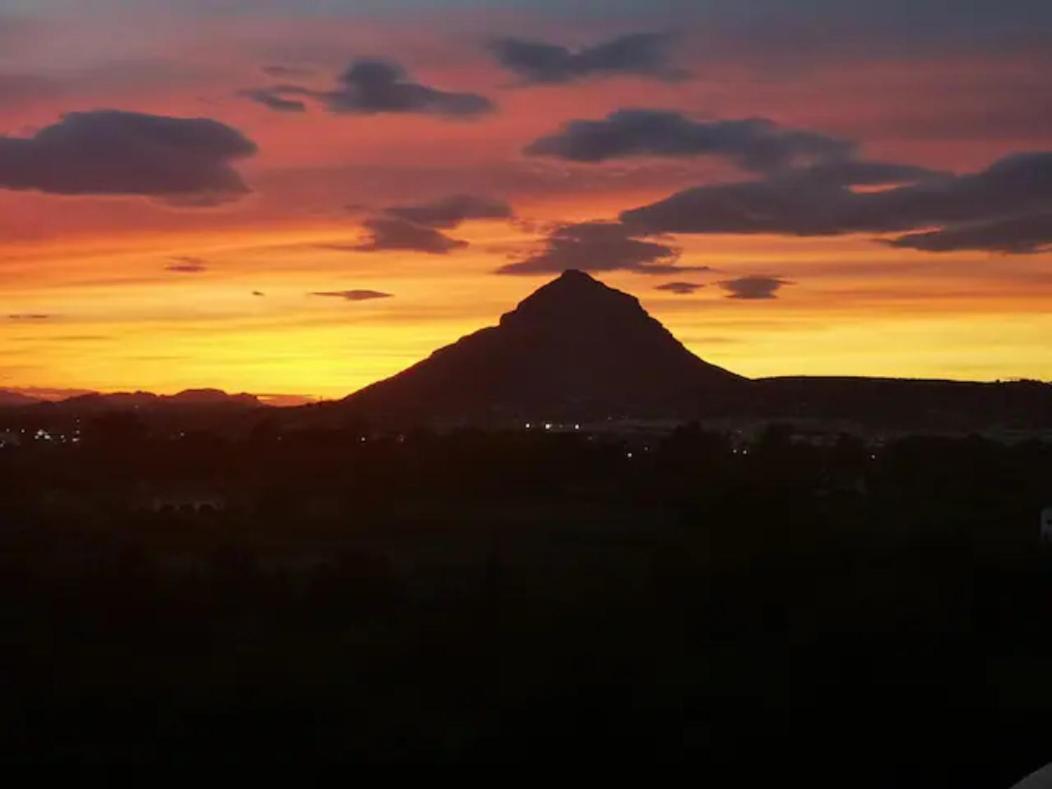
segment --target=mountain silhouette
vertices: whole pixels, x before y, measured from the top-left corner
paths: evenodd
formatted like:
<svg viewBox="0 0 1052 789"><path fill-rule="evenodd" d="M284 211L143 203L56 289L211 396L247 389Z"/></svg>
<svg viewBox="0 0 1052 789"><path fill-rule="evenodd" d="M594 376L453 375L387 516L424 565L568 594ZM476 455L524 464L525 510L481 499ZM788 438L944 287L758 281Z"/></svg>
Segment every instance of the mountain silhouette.
<svg viewBox="0 0 1052 789"><path fill-rule="evenodd" d="M20 407L32 405L42 402L39 398L32 397L16 391L6 390L0 389L0 407Z"/></svg>
<svg viewBox="0 0 1052 789"><path fill-rule="evenodd" d="M56 400L47 400L22 394L16 391L0 389L0 408L36 407L40 410L91 412L149 409L206 408L258 408L265 405L260 399L249 393L229 394L220 389L210 388L186 389L171 395L160 395L146 391L104 393L94 392L79 394Z"/></svg>
<svg viewBox="0 0 1052 789"><path fill-rule="evenodd" d="M159 430L168 433L191 430L246 431L263 422L285 430L375 427L381 429L465 424L480 427L504 427L531 421L591 422L642 418L674 423L700 419L736 420L744 425L760 422L837 423L837 429L848 429L849 424L870 429L929 432L1052 431L1052 385L1037 381L978 382L916 379L800 376L748 379L699 359L644 310L636 298L571 269L532 293L494 326L475 331L399 373L340 400L276 409L250 394L228 394L218 389L193 389L170 395L136 392L86 394L48 403L0 389L0 409L36 425L54 427L111 412L133 412Z"/></svg>
<svg viewBox="0 0 1052 789"><path fill-rule="evenodd" d="M475 421L511 418L581 418L645 416L675 417L693 414L706 398L723 398L746 379L696 357L642 307L635 297L607 286L583 272L570 269L529 296L495 325L478 331L435 351L426 359L393 376L362 389L341 401L341 406L372 418L439 418Z"/></svg>

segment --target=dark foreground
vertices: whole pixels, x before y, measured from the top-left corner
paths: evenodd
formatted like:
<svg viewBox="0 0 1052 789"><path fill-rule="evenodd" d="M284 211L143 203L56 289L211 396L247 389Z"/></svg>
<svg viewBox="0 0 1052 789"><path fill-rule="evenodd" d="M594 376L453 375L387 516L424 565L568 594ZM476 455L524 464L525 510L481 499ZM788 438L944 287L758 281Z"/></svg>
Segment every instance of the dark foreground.
<svg viewBox="0 0 1052 789"><path fill-rule="evenodd" d="M779 429L738 450L724 437L686 430L652 444L623 445L577 435L461 434L365 440L353 431L254 437L236 444L199 434L166 441L112 431L69 445L0 449L0 759L6 762L297 763L477 762L606 766L683 762L696 778L721 777L738 787L794 778L851 787L1005 787L1052 758L1052 556L1038 540L1038 512L1052 501L1052 446L1034 443L1005 447L974 439L909 438L875 450L847 438L828 448L795 444Z"/></svg>

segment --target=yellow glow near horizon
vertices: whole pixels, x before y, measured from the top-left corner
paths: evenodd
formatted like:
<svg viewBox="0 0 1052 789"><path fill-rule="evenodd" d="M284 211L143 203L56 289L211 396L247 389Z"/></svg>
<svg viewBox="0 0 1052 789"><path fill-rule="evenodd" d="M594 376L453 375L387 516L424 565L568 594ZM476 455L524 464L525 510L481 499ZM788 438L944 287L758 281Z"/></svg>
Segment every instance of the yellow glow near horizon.
<svg viewBox="0 0 1052 789"><path fill-rule="evenodd" d="M495 321L549 277L493 276L508 251L527 248L535 237L511 226L478 222L458 228L457 235L472 240L469 249L444 256L409 253L362 253L327 248L356 238L346 227L327 225L90 240L71 245L31 245L8 253L1 295L8 318L0 324L2 386L76 387L109 391L142 388L164 393L204 386L240 391L338 397L401 370L440 346ZM704 285L690 297L654 290L668 278L625 272L596 272L598 278L633 294L696 354L745 375L866 375L963 378L1052 378L1052 321L1045 290L1027 281L1048 268L1048 256L1031 256L1021 262L955 260L952 264L893 253L860 239L821 240L721 237L684 241L684 265L705 265L714 270L675 276ZM748 273L775 274L791 281L774 300L729 300L719 280ZM392 293L394 297L352 302L311 292L366 289ZM206 258L207 271L182 274L164 270L173 256Z"/></svg>
<svg viewBox="0 0 1052 789"><path fill-rule="evenodd" d="M493 322L550 277L493 276L497 267L536 248L553 224L606 219L691 187L767 178L740 150L695 150L692 155L646 155L647 145L595 162L529 154L529 146L574 121L601 120L620 110L649 108L680 113L695 123L766 119L772 127L845 141L859 160L958 174L976 173L1015 153L1052 151L1052 132L1037 111L1046 92L1047 52L1038 46L1001 47L896 45L896 55L875 58L867 47L795 50L790 69L771 71L781 56L749 32L716 54L686 21L671 54L690 79L653 79L653 74L605 74L553 84L521 85L481 44L486 35L516 34L564 43L606 40L623 20L522 8L513 15L413 8L317 15L286 4L260 15L130 3L117 14L44 13L22 2L29 24L4 40L0 79L7 77L1 134L28 143L72 113L105 109L217 123L255 143L255 155L215 161L211 176L241 178L246 191L219 205L175 205L163 199L183 190L165 181L163 165L143 183L122 182L152 160L122 159L126 141L74 146L56 160L41 152L36 181L15 173L0 185L0 386L170 392L192 387L337 397L404 368L446 343ZM933 253L891 248L864 234L805 239L785 234L651 237L682 249L681 270L666 277L597 269L597 278L639 297L644 306L700 357L747 375L836 374L1052 379L1052 254ZM427 112L333 112L315 93L332 89L354 55L396 58L420 84L487 96L498 110L469 120ZM508 201L514 221L471 222L442 231L471 245L445 255L351 251L365 220L390 208L466 193ZM273 66L285 67L305 100L303 112L276 112L245 93L275 83ZM773 300L733 300L719 282L752 274L788 280ZM392 293L393 297L354 302L310 293L358 289ZM196 273L166 271L174 258L198 258L205 269ZM114 164L115 182L80 181L100 164ZM703 286L688 296L655 289L673 279ZM1015 218L1049 210L1046 193Z"/></svg>

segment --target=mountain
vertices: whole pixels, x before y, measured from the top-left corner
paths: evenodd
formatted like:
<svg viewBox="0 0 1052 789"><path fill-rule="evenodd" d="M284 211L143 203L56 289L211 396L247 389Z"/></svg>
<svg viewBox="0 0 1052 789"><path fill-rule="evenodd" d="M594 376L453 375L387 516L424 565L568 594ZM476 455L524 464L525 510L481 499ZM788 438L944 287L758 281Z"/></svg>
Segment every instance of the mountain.
<svg viewBox="0 0 1052 789"><path fill-rule="evenodd" d="M673 421L697 418L727 420L743 425L766 421L847 423L894 430L967 432L1006 428L1029 430L1052 430L1052 385L1034 381L987 382L837 377L798 377L747 379L704 361L686 349L630 295L604 285L583 272L570 270L534 292L492 327L482 329L432 353L430 357L385 380L372 384L339 402L307 406L288 414L300 424L327 425L359 419L381 427L394 424L447 423L499 426L522 420L583 421L638 417Z"/></svg>
<svg viewBox="0 0 1052 789"><path fill-rule="evenodd" d="M250 394L227 394L217 389L193 389L170 395L159 395L145 391L83 394L57 401L34 401L25 405L5 408L3 425L34 432L40 428L57 435L78 434L97 436L115 432L126 433L132 426L146 434L161 436L204 432L220 435L238 436L246 434L272 409Z"/></svg>
<svg viewBox="0 0 1052 789"><path fill-rule="evenodd" d="M735 406L731 413L789 422L800 420L842 420L900 430L964 432L1009 428L1024 430L1047 430L1052 428L1052 385L1032 380L981 382L929 379L798 376L756 379Z"/></svg>
<svg viewBox="0 0 1052 789"><path fill-rule="evenodd" d="M167 410L206 407L230 408L234 407L247 408L263 407L263 404L251 394L229 394L217 389L190 389L171 395L159 395L144 391L112 393L108 394L94 393L42 405L56 411L96 412L138 410Z"/></svg>
<svg viewBox="0 0 1052 789"><path fill-rule="evenodd" d="M205 388L184 390L174 395L160 398L165 403L193 406L208 405L236 405L248 407L257 407L263 405L257 397L247 393L229 394L219 389Z"/></svg>
<svg viewBox="0 0 1052 789"><path fill-rule="evenodd" d="M964 432L997 430L1052 431L1052 385L1035 381L984 382L838 377L794 377L747 379L700 359L682 345L630 295L607 286L581 271L569 270L534 292L492 326L472 333L392 377L366 387L340 401L275 409L250 394L228 394L218 389L193 389L167 396L143 392L80 395L56 402L40 402L13 392L0 391L6 419L33 426L60 427L128 411L160 434L198 430L244 435L260 424L287 430L339 428L360 422L381 429L418 425L469 424L481 427L505 427L526 421L593 422L639 418L676 422L703 418L746 430L758 422L850 423L875 429Z"/></svg>
<svg viewBox="0 0 1052 789"><path fill-rule="evenodd" d="M11 407L22 407L36 404L43 401L36 398L15 391L7 390L0 390L0 407L4 408Z"/></svg>
<svg viewBox="0 0 1052 789"><path fill-rule="evenodd" d="M700 404L712 399L726 400L746 379L697 358L641 307L637 298L605 285L581 271L569 270L539 289L502 317L498 325L480 330L432 353L429 357L398 374L367 387L340 401L335 407L373 420L459 420L482 423L525 418L678 417L693 415Z"/></svg>

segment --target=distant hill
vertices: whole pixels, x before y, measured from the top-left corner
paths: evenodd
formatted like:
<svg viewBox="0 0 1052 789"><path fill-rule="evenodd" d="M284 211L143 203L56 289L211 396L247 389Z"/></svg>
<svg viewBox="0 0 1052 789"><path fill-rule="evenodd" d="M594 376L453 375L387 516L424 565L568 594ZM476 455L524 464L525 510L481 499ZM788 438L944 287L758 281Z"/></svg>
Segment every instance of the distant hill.
<svg viewBox="0 0 1052 789"><path fill-rule="evenodd" d="M7 390L0 390L0 407L19 407L33 405L42 401L39 399L15 391Z"/></svg>
<svg viewBox="0 0 1052 789"><path fill-rule="evenodd" d="M243 434L265 423L272 429L289 430L367 425L380 430L421 425L507 427L531 420L615 423L621 420L657 420L669 424L698 419L729 420L733 423L764 421L850 423L878 429L966 432L999 429L1052 432L1052 384L1029 380L999 383L854 377L783 377L750 380L707 362L690 352L631 295L606 286L582 271L569 270L534 292L492 326L472 333L390 378L374 383L338 401L275 409L251 394L230 394L214 389L190 389L168 397L145 392L82 395L55 402L42 402L18 393L0 390L0 407L26 424L62 424L117 413L134 413L157 431L207 430Z"/></svg>
<svg viewBox="0 0 1052 789"><path fill-rule="evenodd" d="M267 413L273 410L251 394L230 394L214 389L194 389L171 395L158 395L142 391L105 394L97 393L84 394L57 401L36 401L1 404L3 426L30 430L44 429L60 435L75 435L86 430L96 435L117 431L142 430L145 434L168 435L196 432L230 435L244 435Z"/></svg>
<svg viewBox="0 0 1052 789"><path fill-rule="evenodd" d="M690 416L708 399L726 399L729 392L744 385L745 379L696 357L641 307L637 298L602 284L583 272L571 270L545 285L501 317L498 326L484 328L432 353L429 357L398 374L360 390L330 408L379 420L462 420L481 423L528 417L583 418L598 415L670 417Z"/></svg>
<svg viewBox="0 0 1052 789"><path fill-rule="evenodd" d="M978 382L944 380L849 377L800 377L761 378L753 381L746 394L737 404L734 413L781 419L844 419L865 424L915 430L971 431L998 426L1035 429L1052 429L1052 385L1036 381Z"/></svg>
<svg viewBox="0 0 1052 789"><path fill-rule="evenodd" d="M167 410L202 407L239 408L258 408L266 405L254 395L245 393L228 394L218 389L203 388L185 390L172 395L159 395L144 391L108 393L91 392L57 400L37 398L8 390L0 390L0 407L21 409L27 407L39 412L74 412L87 414L101 412L135 410Z"/></svg>
<svg viewBox="0 0 1052 789"><path fill-rule="evenodd" d="M602 284L583 272L570 270L534 292L492 327L484 328L432 353L429 357L394 376L371 385L338 402L310 406L294 415L299 424L332 424L342 419L357 419L382 427L394 424L436 424L509 425L520 419L568 419L586 421L647 418L674 421L715 418L738 420L837 420L875 427L966 432L994 427L1052 429L1052 385L1034 381L996 383L856 377L787 377L750 380L709 363L694 355L643 309L636 298Z"/></svg>
<svg viewBox="0 0 1052 789"><path fill-rule="evenodd" d="M217 389L190 389L171 395L159 395L144 391L112 393L108 394L96 393L82 395L55 402L42 404L40 408L47 408L56 411L74 411L85 413L131 410L168 410L203 407L240 408L256 408L265 406L254 396L246 393L229 394Z"/></svg>

